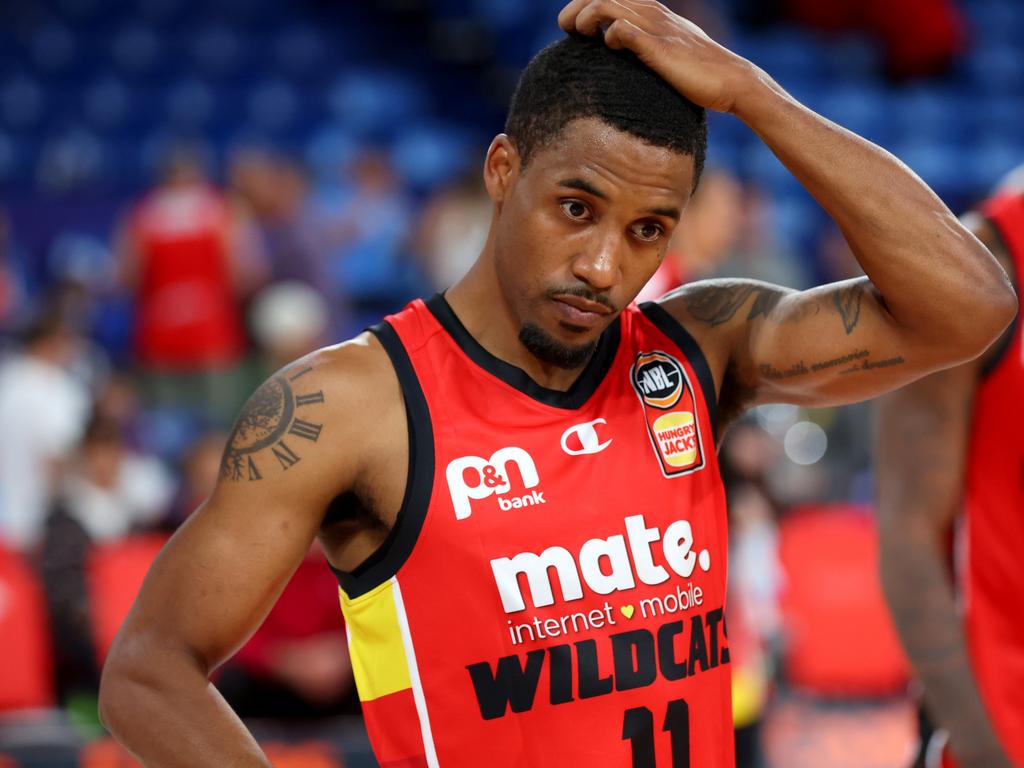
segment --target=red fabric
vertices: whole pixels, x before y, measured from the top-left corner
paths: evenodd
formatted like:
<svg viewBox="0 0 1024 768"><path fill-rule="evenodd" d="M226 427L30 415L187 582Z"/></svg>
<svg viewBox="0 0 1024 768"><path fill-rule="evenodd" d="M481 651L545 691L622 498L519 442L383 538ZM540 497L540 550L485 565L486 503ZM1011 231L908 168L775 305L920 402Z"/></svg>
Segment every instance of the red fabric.
<svg viewBox="0 0 1024 768"><path fill-rule="evenodd" d="M332 632L337 633L339 645L344 644L343 622L339 614L338 584L318 553L316 557L308 557L302 562L264 622L254 635L235 656L234 660L252 672L271 677L270 662L275 649L279 644Z"/></svg>
<svg viewBox="0 0 1024 768"><path fill-rule="evenodd" d="M147 573L166 541L166 537L159 534L148 534L129 537L114 543L98 545L90 552L87 563L87 578L93 638L99 663L103 663L114 639L131 608Z"/></svg>
<svg viewBox="0 0 1024 768"><path fill-rule="evenodd" d="M146 365L179 369L197 369L235 362L244 350L244 338L240 310L235 296L227 249L228 211L225 201L213 189L196 185L187 189L158 190L143 200L133 215L131 225L138 253L140 275L136 345L139 359Z"/></svg>
<svg viewBox="0 0 1024 768"><path fill-rule="evenodd" d="M434 440L433 491L415 548L397 575L439 764L447 766L513 765L617 767L630 764L632 751L650 748L658 766L691 763L706 768L734 766L729 657L723 619L726 590L727 529L724 491L719 475L709 410L691 359L634 306L621 314L621 339L608 369L591 395L578 408L540 402L473 361L422 302L388 319L408 351L430 411ZM494 684L499 665L518 679L528 667L539 671L518 688L525 692L518 705L509 706L508 687ZM558 558L559 567L533 567L530 582L514 565L542 553ZM374 744L388 738L387 729L416 727L416 720L367 725ZM679 595L695 590L700 602L678 610ZM647 374L645 396L634 382L633 365Z"/></svg>
<svg viewBox="0 0 1024 768"><path fill-rule="evenodd" d="M789 0L790 17L807 25L830 32L853 29L866 30L879 40L884 48L890 73L898 77L931 74L941 70L963 49L966 39L966 24L963 16L951 0L832 0L826 3L819 0Z"/></svg>
<svg viewBox="0 0 1024 768"><path fill-rule="evenodd" d="M42 588L29 566L19 554L0 544L0 711L50 707L54 705L52 667L49 628Z"/></svg>
<svg viewBox="0 0 1024 768"><path fill-rule="evenodd" d="M417 713L412 688L403 690L368 701L362 702L362 713L368 731L374 735L373 744L374 754L382 768L426 768L427 762L422 753L422 739L419 728L420 719Z"/></svg>
<svg viewBox="0 0 1024 768"><path fill-rule="evenodd" d="M908 678L909 668L884 601L878 576L878 538L875 520L869 509L843 506L824 506L796 509L784 518L780 526L780 559L787 577L782 606L789 633L785 655L785 669L791 684L833 695L881 695L902 691Z"/></svg>
<svg viewBox="0 0 1024 768"><path fill-rule="evenodd" d="M974 670L984 702L999 736L1015 764L1024 765L1024 619L1024 488L1024 339L1019 318L1011 340L996 368L980 382L975 398L968 458L965 500L966 514L967 560L961 574L966 597L966 632ZM1024 272L1024 196L1004 193L985 203L981 211L996 225L1014 260L1018 284Z"/></svg>

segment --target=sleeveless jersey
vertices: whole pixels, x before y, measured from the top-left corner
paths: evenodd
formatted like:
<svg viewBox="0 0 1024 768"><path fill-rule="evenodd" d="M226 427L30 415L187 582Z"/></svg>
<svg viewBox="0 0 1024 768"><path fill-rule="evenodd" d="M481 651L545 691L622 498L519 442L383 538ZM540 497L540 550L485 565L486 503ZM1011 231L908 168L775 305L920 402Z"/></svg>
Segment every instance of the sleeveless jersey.
<svg viewBox="0 0 1024 768"><path fill-rule="evenodd" d="M966 633L974 672L983 699L999 737L1015 764L1024 766L1024 638L1024 569L1021 565L1021 554L1024 550L1024 339L1018 314L1006 346L979 383L974 402L966 478L965 503L967 542L967 559L962 575L966 609ZM982 212L997 229L1013 259L1018 287L1024 271L1024 195L1011 194L994 196L982 208Z"/></svg>
<svg viewBox="0 0 1024 768"><path fill-rule="evenodd" d="M415 302L374 329L399 376L408 414L410 461L405 498L394 529L381 549L352 574L338 573L355 677L373 747L381 766L530 767L731 768L734 764L728 648L723 613L726 590L727 514L714 445L714 389L708 365L693 338L658 305L630 306L609 327L581 376L566 393L540 387L520 370L491 355L468 333L441 295Z"/></svg>

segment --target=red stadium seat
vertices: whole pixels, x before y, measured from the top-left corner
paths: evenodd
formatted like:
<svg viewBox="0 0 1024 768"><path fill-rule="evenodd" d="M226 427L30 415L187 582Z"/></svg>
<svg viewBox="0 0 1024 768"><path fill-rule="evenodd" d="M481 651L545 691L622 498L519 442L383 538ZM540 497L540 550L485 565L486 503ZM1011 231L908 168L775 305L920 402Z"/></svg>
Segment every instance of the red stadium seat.
<svg viewBox="0 0 1024 768"><path fill-rule="evenodd" d="M880 696L901 692L907 683L909 668L884 601L878 574L878 534L871 509L849 505L803 507L786 516L780 526L780 558L787 577L782 603L788 633L785 660L786 676L792 685L824 695Z"/></svg>
<svg viewBox="0 0 1024 768"><path fill-rule="evenodd" d="M49 708L54 705L53 666L47 613L43 590L35 574L21 556L0 544L0 712Z"/></svg>
<svg viewBox="0 0 1024 768"><path fill-rule="evenodd" d="M104 661L115 636L128 613L143 582L145 575L168 538L161 534L147 534L129 537L115 543L98 545L90 552L87 568L88 590L90 602L93 639L100 664Z"/></svg>

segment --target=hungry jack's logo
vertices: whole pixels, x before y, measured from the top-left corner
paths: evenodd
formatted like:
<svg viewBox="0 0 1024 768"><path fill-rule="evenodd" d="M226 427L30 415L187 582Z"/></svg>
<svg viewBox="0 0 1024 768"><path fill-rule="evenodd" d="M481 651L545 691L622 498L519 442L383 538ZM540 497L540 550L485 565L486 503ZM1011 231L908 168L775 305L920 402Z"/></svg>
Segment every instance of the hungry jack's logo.
<svg viewBox="0 0 1024 768"><path fill-rule="evenodd" d="M666 477L684 474L704 468L704 459L693 389L683 366L672 356L661 351L639 352L631 370L631 380L642 406L651 442Z"/></svg>

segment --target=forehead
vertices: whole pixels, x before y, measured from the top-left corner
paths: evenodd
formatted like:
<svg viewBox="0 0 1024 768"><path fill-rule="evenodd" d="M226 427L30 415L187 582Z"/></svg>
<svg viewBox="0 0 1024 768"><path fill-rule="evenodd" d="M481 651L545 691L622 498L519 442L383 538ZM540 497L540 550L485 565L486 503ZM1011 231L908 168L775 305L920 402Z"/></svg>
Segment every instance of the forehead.
<svg viewBox="0 0 1024 768"><path fill-rule="evenodd" d="M573 120L550 142L538 150L530 160L525 173L537 181L555 183L567 177L580 177L599 183L603 181L612 188L633 193L671 197L684 201L688 200L693 186L694 165L692 157L665 147L651 145L637 137L619 130L595 118Z"/></svg>

